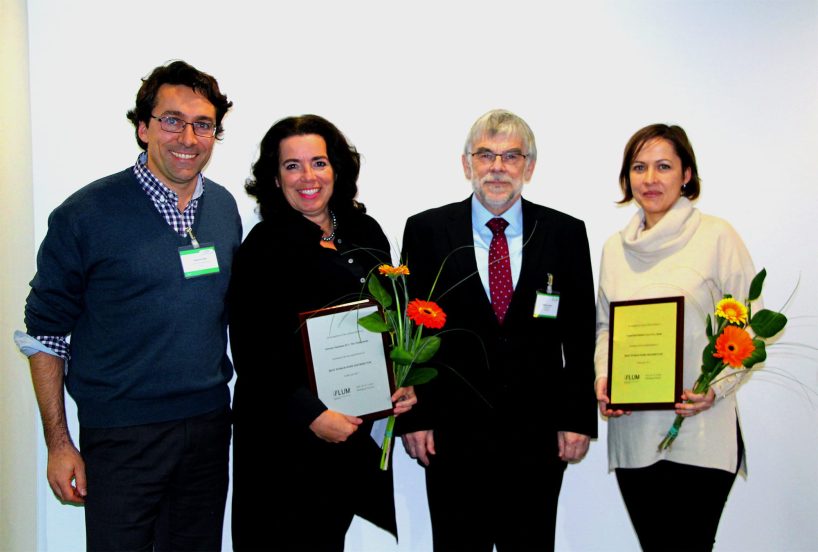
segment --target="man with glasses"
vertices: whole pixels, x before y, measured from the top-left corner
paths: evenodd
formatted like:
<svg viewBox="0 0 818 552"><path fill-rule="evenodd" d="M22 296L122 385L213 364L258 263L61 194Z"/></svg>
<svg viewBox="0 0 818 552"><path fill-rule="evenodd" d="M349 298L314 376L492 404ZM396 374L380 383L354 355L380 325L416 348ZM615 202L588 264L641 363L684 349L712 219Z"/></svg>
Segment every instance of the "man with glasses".
<svg viewBox="0 0 818 552"><path fill-rule="evenodd" d="M471 181L474 194L466 201L432 209L409 218L405 229L402 253L412 272L412 296L436 300L447 314L447 329L436 359L441 364L438 377L417 389L419 404L399 421L406 451L424 466L435 550L481 552L512 550L553 550L557 503L566 463L582 460L597 430L593 362L595 319L593 284L586 230L581 220L521 199L523 185L531 179L538 158L533 133L522 119L508 111L494 110L477 119L468 136L461 160L466 178Z"/></svg>
<svg viewBox="0 0 818 552"><path fill-rule="evenodd" d="M85 186L71 196L50 215L48 231L38 253L37 268L25 309L26 334L15 334L19 348L28 356L48 449L47 478L54 493L63 503L84 504L88 550L220 550L228 476L228 454L231 435L228 384L233 368L226 354L226 314L224 304L233 256L241 240L241 223L234 199L228 191L200 174L223 130L222 119L233 104L220 91L215 79L180 60L157 68L143 82L128 118L135 125L137 142L143 150L134 166ZM63 384L77 404L80 428L79 451L67 431Z"/></svg>

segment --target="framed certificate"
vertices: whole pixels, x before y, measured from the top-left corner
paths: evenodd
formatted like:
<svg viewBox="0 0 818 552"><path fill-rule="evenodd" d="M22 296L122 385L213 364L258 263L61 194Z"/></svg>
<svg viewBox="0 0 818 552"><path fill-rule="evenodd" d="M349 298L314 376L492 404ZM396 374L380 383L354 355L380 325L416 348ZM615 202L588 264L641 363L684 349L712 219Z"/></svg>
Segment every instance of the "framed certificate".
<svg viewBox="0 0 818 552"><path fill-rule="evenodd" d="M358 325L358 319L378 311L378 304L371 300L365 300L308 312L300 313L301 331L311 389L329 409L366 419L386 418L392 411L391 395L394 389L393 373L388 352L389 343L386 333L378 334L370 332Z"/></svg>
<svg viewBox="0 0 818 552"><path fill-rule="evenodd" d="M674 297L610 302L610 321L608 371L608 396L611 401L610 408L617 410L648 410L673 409L675 403L681 400L683 360L684 297Z"/></svg>

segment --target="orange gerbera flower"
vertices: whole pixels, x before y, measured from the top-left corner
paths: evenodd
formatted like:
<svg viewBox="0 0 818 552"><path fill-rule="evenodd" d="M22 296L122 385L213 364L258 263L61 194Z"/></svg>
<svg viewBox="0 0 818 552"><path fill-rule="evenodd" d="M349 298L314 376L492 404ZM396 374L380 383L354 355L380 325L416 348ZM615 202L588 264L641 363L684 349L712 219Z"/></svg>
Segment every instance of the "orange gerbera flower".
<svg viewBox="0 0 818 552"><path fill-rule="evenodd" d="M380 265L378 269L380 274L393 278L402 275L409 275L410 271L406 265L393 266L386 264L382 264L384 265Z"/></svg>
<svg viewBox="0 0 818 552"><path fill-rule="evenodd" d="M734 326L727 326L716 341L714 356L721 359L729 365L735 368L741 368L743 361L749 357L755 349L750 336L745 329Z"/></svg>
<svg viewBox="0 0 818 552"><path fill-rule="evenodd" d="M415 299L407 304L407 314L410 319L416 323L425 327L436 329L442 328L446 320L446 315L440 307L434 302Z"/></svg>
<svg viewBox="0 0 818 552"><path fill-rule="evenodd" d="M748 311L746 306L740 302L732 298L725 298L718 302L715 313L716 315L725 319L734 324L745 324L747 320Z"/></svg>

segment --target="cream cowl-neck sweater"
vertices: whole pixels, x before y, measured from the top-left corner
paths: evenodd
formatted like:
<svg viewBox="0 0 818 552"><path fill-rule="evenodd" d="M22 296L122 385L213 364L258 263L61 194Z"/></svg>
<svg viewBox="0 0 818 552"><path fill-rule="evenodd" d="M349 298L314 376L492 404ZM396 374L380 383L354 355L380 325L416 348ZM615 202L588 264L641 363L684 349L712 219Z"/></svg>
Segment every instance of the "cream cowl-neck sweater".
<svg viewBox="0 0 818 552"><path fill-rule="evenodd" d="M701 371L701 355L706 343L706 317L726 292L744 302L755 271L751 258L740 237L725 220L699 213L687 198L681 197L653 228L645 231L643 211L637 212L624 229L611 237L605 244L602 255L598 296L595 365L597 378L607 376L609 329L609 306L611 301L684 296L684 389L692 388ZM737 404L733 392L744 375L727 367L713 387L717 398L712 408L685 420L675 441L669 450L658 452L657 448L675 419L674 410L635 411L631 415L608 419L608 443L609 469L646 467L660 460L668 460L684 464L734 471L738 464L737 425ZM761 308L760 302L754 302L754 310Z"/></svg>

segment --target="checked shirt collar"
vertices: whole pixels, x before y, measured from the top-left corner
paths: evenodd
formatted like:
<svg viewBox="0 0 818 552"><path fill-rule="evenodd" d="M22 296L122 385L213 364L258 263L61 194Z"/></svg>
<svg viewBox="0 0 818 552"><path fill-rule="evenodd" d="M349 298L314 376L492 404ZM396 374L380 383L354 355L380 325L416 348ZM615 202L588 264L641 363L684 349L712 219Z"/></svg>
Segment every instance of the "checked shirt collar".
<svg viewBox="0 0 818 552"><path fill-rule="evenodd" d="M198 200L204 192L204 180L201 172L197 178L197 183L191 200L182 214L178 209L178 195L158 180L146 166L147 153L141 152L133 168L134 174L145 192L149 196L158 212L162 215L167 224L173 228L175 232L181 236L186 236L186 229L193 226L198 205Z"/></svg>

